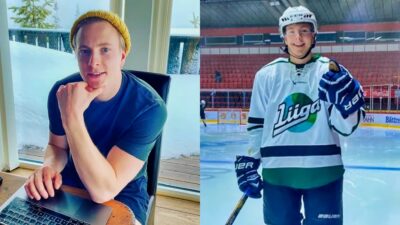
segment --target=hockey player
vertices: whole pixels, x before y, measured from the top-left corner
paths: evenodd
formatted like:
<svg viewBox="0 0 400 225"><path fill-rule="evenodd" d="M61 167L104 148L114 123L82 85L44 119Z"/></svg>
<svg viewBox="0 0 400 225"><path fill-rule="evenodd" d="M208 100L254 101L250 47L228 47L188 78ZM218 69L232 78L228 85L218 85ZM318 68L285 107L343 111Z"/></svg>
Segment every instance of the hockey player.
<svg viewBox="0 0 400 225"><path fill-rule="evenodd" d="M318 225L327 224L332 225L343 224L342 190L344 169L341 157L341 150L339 140L339 135L348 136L357 128L364 115L363 107L364 103L362 88L359 83L344 66L336 64L336 69L329 70L330 59L312 54L311 50L316 45L317 22L314 14L303 6L287 8L279 19L279 30L285 46L284 51L288 54L288 58L279 58L268 64L259 70L256 75L253 88L247 129L250 135L252 156L237 156L235 166L240 190L247 193L251 197L260 199L263 188L264 221L266 224L281 225ZM257 170L262 163L262 180ZM302 201L304 205L304 215L300 212Z"/></svg>
<svg viewBox="0 0 400 225"><path fill-rule="evenodd" d="M207 125L205 121L206 117L205 114L205 109L207 106L207 104L205 100L201 100L200 105L200 116L203 123L204 127L207 127Z"/></svg>

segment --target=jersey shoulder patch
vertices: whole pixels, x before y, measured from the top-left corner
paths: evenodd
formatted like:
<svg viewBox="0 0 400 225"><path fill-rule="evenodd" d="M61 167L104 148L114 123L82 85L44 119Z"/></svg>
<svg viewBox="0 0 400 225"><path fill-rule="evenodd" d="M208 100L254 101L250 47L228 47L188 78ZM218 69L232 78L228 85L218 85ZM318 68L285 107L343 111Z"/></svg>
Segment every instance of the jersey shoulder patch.
<svg viewBox="0 0 400 225"><path fill-rule="evenodd" d="M321 63L329 63L330 59L326 57L320 56L322 57L320 57L316 60Z"/></svg>
<svg viewBox="0 0 400 225"><path fill-rule="evenodd" d="M276 59L269 63L263 67L262 68L268 67L279 63L289 63L289 59L287 58L280 57Z"/></svg>
<svg viewBox="0 0 400 225"><path fill-rule="evenodd" d="M289 62L288 58L286 58L280 57L265 65L260 69L257 71L256 76L257 77L264 77L261 79L264 79L268 77L274 76L277 74L274 72L272 72L274 67L278 64L289 64Z"/></svg>

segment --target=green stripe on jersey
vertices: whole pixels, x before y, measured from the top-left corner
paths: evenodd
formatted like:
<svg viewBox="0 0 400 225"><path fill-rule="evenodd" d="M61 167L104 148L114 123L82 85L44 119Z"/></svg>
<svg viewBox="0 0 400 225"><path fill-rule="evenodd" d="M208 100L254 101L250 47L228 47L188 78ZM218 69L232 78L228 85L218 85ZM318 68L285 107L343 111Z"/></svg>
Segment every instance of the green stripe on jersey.
<svg viewBox="0 0 400 225"><path fill-rule="evenodd" d="M336 180L341 177L344 173L344 169L343 164L339 166L312 168L264 168L262 171L263 180L271 184L284 186L301 189L306 189L318 187L327 184Z"/></svg>

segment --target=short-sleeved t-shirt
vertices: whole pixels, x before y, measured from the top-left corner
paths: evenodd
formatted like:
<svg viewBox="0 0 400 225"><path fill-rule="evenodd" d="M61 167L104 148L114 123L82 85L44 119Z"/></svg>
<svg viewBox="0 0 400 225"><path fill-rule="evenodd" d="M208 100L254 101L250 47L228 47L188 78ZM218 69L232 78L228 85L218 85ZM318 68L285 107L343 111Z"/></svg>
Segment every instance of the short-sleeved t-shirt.
<svg viewBox="0 0 400 225"><path fill-rule="evenodd" d="M115 145L135 157L143 161L146 161L154 144L158 137L166 120L166 107L164 102L157 92L146 83L129 72L123 71L121 86L116 95L108 101L93 101L84 113L84 121L89 134L93 142L105 158L111 149ZM147 162L137 175L115 198L129 206L135 214L136 218L144 225L149 198L147 191L147 175L146 170ZM50 92L48 100L48 110L50 130L54 135L65 135L57 102L56 93L60 85L64 85L68 83L82 81L80 74L76 73L57 82L53 87ZM66 166L62 172L63 184L69 185L80 188L85 188L79 177L74 165L71 155L69 155L68 161Z"/></svg>

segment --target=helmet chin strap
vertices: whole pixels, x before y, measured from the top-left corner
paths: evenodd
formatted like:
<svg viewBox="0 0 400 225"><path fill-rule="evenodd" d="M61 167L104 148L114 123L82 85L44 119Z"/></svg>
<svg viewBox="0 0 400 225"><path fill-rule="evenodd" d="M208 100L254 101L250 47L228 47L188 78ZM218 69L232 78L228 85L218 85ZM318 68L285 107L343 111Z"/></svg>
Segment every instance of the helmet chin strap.
<svg viewBox="0 0 400 225"><path fill-rule="evenodd" d="M311 51L315 46L316 38L314 38L314 40L312 44L306 53L303 57L297 57L289 53L288 46L285 42L284 40L285 47L283 49L281 46L281 50L286 53L290 56L291 56L298 59L303 59L307 57L311 52Z"/></svg>

